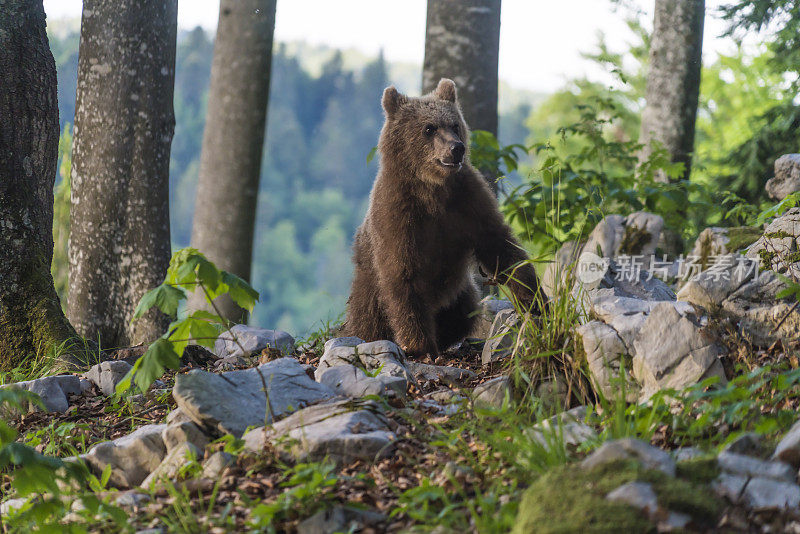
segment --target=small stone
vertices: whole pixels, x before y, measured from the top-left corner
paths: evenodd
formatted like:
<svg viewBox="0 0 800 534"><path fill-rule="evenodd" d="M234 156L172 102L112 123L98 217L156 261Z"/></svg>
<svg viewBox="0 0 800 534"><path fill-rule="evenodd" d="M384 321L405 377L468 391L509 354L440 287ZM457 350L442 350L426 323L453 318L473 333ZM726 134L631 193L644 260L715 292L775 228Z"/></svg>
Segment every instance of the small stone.
<svg viewBox="0 0 800 534"><path fill-rule="evenodd" d="M319 379L319 383L328 386L338 394L353 398L360 398L368 395L391 396L402 398L406 397L407 382L404 377L379 375L374 377L367 376L363 370L348 364L328 368L324 370Z"/></svg>
<svg viewBox="0 0 800 534"><path fill-rule="evenodd" d="M18 510L24 506L28 502L28 498L16 498L12 499L9 499L1 503L0 504L0 515L5 516L9 515L9 513Z"/></svg>
<svg viewBox="0 0 800 534"><path fill-rule="evenodd" d="M161 435L168 452L186 443L190 443L200 450L203 450L209 442L209 438L204 433L193 421L187 421L179 423L168 424Z"/></svg>
<svg viewBox="0 0 800 534"><path fill-rule="evenodd" d="M595 430L585 422L587 410L585 406L580 406L554 416L533 426L530 435L544 446L549 446L555 439L559 439L566 445L577 446L597 437Z"/></svg>
<svg viewBox="0 0 800 534"><path fill-rule="evenodd" d="M39 396L46 412L54 412L65 413L69 407L68 395L80 395L82 391L79 377L75 375L61 375L57 376L51 376L0 386L0 388L16 388L28 391ZM28 407L28 412L38 411L40 407L31 403Z"/></svg>
<svg viewBox="0 0 800 534"><path fill-rule="evenodd" d="M150 501L150 496L133 490L122 492L116 497L115 502L117 506L135 509L139 508Z"/></svg>
<svg viewBox="0 0 800 534"><path fill-rule="evenodd" d="M672 451L672 455L677 463L684 462L692 460L703 457L707 455L704 451L695 447L682 447Z"/></svg>
<svg viewBox="0 0 800 534"><path fill-rule="evenodd" d="M797 421L784 436L776 447L772 459L782 461L791 465L795 468L800 468L800 421Z"/></svg>
<svg viewBox="0 0 800 534"><path fill-rule="evenodd" d="M591 469L597 466L619 460L632 459L639 461L644 467L661 471L670 476L675 476L676 467L674 461L669 454L640 440L632 438L624 438L605 443L583 460L581 465L585 469Z"/></svg>
<svg viewBox="0 0 800 534"><path fill-rule="evenodd" d="M512 353L518 332L519 317L513 308L500 311L495 317L491 327L482 351L481 358L483 365L489 365L494 362L504 359Z"/></svg>
<svg viewBox="0 0 800 534"><path fill-rule="evenodd" d="M166 423L169 425L175 424L179 424L183 422L190 422L191 418L180 408L176 408L169 413L166 417Z"/></svg>
<svg viewBox="0 0 800 534"><path fill-rule="evenodd" d="M481 384L475 387L473 391L474 402L478 405L482 404L498 408L503 406L506 398L510 398L511 394L510 382L508 377L497 377Z"/></svg>
<svg viewBox="0 0 800 534"><path fill-rule="evenodd" d="M492 296L487 296L480 301L475 325L469 337L484 339L490 337L489 333L495 317L501 310L513 309L513 305L508 299L498 299Z"/></svg>
<svg viewBox="0 0 800 534"><path fill-rule="evenodd" d="M770 179L766 182L765 190L772 199L779 200L783 200L789 195L800 190L800 154L787 154L780 157L775 161L774 168L774 177Z"/></svg>
<svg viewBox="0 0 800 534"><path fill-rule="evenodd" d="M214 480L220 478L224 472L226 468L234 464L236 460L235 456L223 451L218 451L209 456L203 463L203 470L202 477Z"/></svg>
<svg viewBox="0 0 800 534"><path fill-rule="evenodd" d="M278 350L282 355L287 356L292 354L294 350L294 340L292 336L283 331L258 328L240 324L232 327L230 331L220 335L215 344L214 351L217 357L221 359L238 356L245 358L259 353L263 350L269 348Z"/></svg>
<svg viewBox="0 0 800 534"><path fill-rule="evenodd" d="M388 421L379 406L372 401L358 402L348 400L315 405L299 411L273 424L271 429L267 432L261 427L247 432L244 437L246 451L262 451L267 440L285 444L285 452L297 461L317 461L327 457L336 463L346 463L356 460L372 461L392 453L395 436L388 428Z"/></svg>
<svg viewBox="0 0 800 534"><path fill-rule="evenodd" d="M419 381L439 381L445 384L452 385L463 385L476 378L476 374L470 370L449 366L441 366L412 361L407 361L406 366L409 372Z"/></svg>
<svg viewBox="0 0 800 534"><path fill-rule="evenodd" d="M414 383L414 378L405 366L405 354L393 341L381 340L367 343L351 344L361 340L357 338L338 338L327 341L326 348L315 372L315 377L319 381L327 369L340 365L352 365L371 373L376 372L377 376L402 377L408 381Z"/></svg>
<svg viewBox="0 0 800 534"><path fill-rule="evenodd" d="M716 493L732 502L738 502L749 479L745 476L726 473L722 473L712 482L712 487Z"/></svg>
<svg viewBox="0 0 800 534"><path fill-rule="evenodd" d="M111 486L123 489L130 488L137 486L153 471L159 466L166 453L166 449L161 436L167 425L145 425L128 435L114 440L100 443L96 445L86 454L81 456L97 476L101 475L106 466L111 465L111 475L109 481Z"/></svg>
<svg viewBox="0 0 800 534"><path fill-rule="evenodd" d="M649 517L658 511L658 504L657 497L652 487L649 483L633 481L625 484L617 488L606 495L607 500L615 502L621 502L627 504L645 512Z"/></svg>
<svg viewBox="0 0 800 534"><path fill-rule="evenodd" d="M781 462L765 461L745 455L728 452L721 452L717 458L720 469L726 472L751 477L759 477L794 482L796 478L796 471L789 465Z"/></svg>
<svg viewBox="0 0 800 534"><path fill-rule="evenodd" d="M202 457L202 451L190 443L183 443L183 444L171 450L153 472L141 483L141 487L145 488L149 488L158 481L165 480L171 480L175 478L183 467L194 461Z"/></svg>
<svg viewBox="0 0 800 534"><path fill-rule="evenodd" d="M795 482L788 482L766 478L757 477L749 480L744 489L743 497L748 506L758 511L765 510L780 510L797 509L800 504L800 488Z"/></svg>
<svg viewBox="0 0 800 534"><path fill-rule="evenodd" d="M111 360L102 362L93 366L86 372L84 376L98 387L103 394L107 396L113 395L116 391L116 386L128 373L133 367L126 362L121 360Z"/></svg>
<svg viewBox="0 0 800 534"><path fill-rule="evenodd" d="M757 456L762 453L763 443L763 438L761 435L753 433L746 433L741 435L731 442L726 445L723 450L727 452L751 456Z"/></svg>

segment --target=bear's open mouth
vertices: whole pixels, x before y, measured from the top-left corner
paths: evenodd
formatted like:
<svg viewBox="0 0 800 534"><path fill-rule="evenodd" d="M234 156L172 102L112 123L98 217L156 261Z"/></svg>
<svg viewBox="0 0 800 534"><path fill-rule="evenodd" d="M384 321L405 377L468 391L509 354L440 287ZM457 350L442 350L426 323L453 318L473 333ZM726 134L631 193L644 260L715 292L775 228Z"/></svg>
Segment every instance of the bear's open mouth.
<svg viewBox="0 0 800 534"><path fill-rule="evenodd" d="M442 159L438 159L438 161L442 166L453 169L460 169L462 165L462 162L454 163L456 162L446 162Z"/></svg>

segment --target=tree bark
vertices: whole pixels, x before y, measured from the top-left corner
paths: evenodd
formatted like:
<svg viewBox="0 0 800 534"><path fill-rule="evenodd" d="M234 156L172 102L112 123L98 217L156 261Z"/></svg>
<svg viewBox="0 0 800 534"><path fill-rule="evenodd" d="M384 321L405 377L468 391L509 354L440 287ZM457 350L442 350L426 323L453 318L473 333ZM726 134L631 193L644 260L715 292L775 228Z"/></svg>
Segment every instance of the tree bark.
<svg viewBox="0 0 800 534"><path fill-rule="evenodd" d="M170 258L170 240L168 190L170 148L174 129L173 97L177 23L177 0L83 0L72 172L70 259L69 317L80 333L107 346L124 346L152 341L164 332L169 318L154 310L131 324L134 309L143 294L163 281Z"/></svg>
<svg viewBox="0 0 800 534"><path fill-rule="evenodd" d="M450 78L456 82L458 93L458 99L468 126L473 130L486 130L497 136L498 120L498 70L501 0L428 0L422 88L424 94L434 90L441 78ZM495 180L490 180L491 189L496 192Z"/></svg>
<svg viewBox="0 0 800 534"><path fill-rule="evenodd" d="M0 370L10 370L30 356L53 348L78 336L62 312L50 272L53 250L53 189L56 172L59 131L56 72L55 63L49 47L42 0L5 0L0 11L0 134Z"/></svg>
<svg viewBox="0 0 800 534"><path fill-rule="evenodd" d="M640 158L645 161L652 151L652 141L659 141L669 153L673 162L683 162L685 167L683 178L689 179L694 144L695 126L700 86L702 45L705 8L705 0L655 0L654 30L651 39L646 95L646 106L642 115L640 142L644 147ZM657 181L668 182L668 177L660 172L656 177Z"/></svg>
<svg viewBox="0 0 800 534"><path fill-rule="evenodd" d="M220 268L233 273L246 280L250 280L255 219L264 140L269 89L276 0L222 0L214 49L207 113L202 148L191 243ZM225 318L235 322L246 322L247 314L227 297L220 297L216 303ZM198 291L189 300L190 309L205 308L204 296Z"/></svg>

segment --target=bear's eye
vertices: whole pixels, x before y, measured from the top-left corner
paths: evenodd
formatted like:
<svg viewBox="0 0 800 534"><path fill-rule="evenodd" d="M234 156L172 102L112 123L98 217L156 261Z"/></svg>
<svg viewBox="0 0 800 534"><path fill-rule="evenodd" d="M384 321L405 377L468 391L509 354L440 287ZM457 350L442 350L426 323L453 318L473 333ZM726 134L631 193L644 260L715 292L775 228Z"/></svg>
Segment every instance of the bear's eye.
<svg viewBox="0 0 800 534"><path fill-rule="evenodd" d="M430 136L434 134L436 130L437 129L435 125L430 124L425 126L424 132L426 136Z"/></svg>
<svg viewBox="0 0 800 534"><path fill-rule="evenodd" d="M453 132L458 136L460 136L460 128L459 124L454 124L452 127Z"/></svg>

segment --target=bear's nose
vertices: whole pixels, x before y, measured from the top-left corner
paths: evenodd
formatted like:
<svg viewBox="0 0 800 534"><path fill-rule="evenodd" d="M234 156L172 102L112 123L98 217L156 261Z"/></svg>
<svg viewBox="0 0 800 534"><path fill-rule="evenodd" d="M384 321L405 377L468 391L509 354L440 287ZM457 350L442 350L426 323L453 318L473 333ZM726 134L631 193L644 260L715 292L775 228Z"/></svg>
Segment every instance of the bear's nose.
<svg viewBox="0 0 800 534"><path fill-rule="evenodd" d="M450 151L453 157L455 163L461 162L465 152L465 146L462 142L458 141L453 143L452 143L450 147Z"/></svg>

